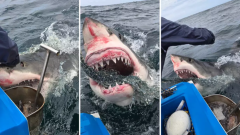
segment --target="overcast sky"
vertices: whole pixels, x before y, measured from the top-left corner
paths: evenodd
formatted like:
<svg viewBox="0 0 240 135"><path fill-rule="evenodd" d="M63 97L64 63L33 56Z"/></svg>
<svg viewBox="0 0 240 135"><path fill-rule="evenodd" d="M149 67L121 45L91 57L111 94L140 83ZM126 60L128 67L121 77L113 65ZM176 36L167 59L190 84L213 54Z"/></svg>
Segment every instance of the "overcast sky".
<svg viewBox="0 0 240 135"><path fill-rule="evenodd" d="M143 1L141 0L80 0L81 4L80 2L81 5L79 6L89 6L89 5L93 6L108 5L117 4L122 3L126 3L136 1Z"/></svg>
<svg viewBox="0 0 240 135"><path fill-rule="evenodd" d="M166 18L173 21L177 21L178 20L186 17L197 13L208 9L216 6L227 2L231 0L161 0L161 15Z"/></svg>

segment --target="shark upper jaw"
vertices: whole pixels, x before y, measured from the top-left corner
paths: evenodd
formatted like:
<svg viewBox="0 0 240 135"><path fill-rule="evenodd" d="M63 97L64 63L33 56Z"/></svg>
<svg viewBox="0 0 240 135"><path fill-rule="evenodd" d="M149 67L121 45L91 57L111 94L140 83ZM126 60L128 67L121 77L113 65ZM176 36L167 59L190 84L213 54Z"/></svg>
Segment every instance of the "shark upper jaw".
<svg viewBox="0 0 240 135"><path fill-rule="evenodd" d="M17 85L21 85L29 83L34 83L39 82L40 78L40 75L28 72L26 72L26 73L15 70L12 70L10 73L3 69L0 69L0 86L5 87L9 87Z"/></svg>
<svg viewBox="0 0 240 135"><path fill-rule="evenodd" d="M84 48L87 53L85 59L85 61L89 67L90 66L96 70L109 69L113 69L121 74L125 76L132 75L138 76L141 80L146 81L148 78L148 71L145 65L142 64L131 50L131 49L124 44L123 43L118 35L110 31L108 27L104 25L97 21L90 18L86 18L84 24L83 28ZM133 92L133 88L128 84L116 84L116 86L109 86L109 88L105 88L100 85L92 79L90 77L90 85L95 94L108 101L114 103L118 105L123 106L129 105L132 101Z"/></svg>
<svg viewBox="0 0 240 135"><path fill-rule="evenodd" d="M40 73L42 72L35 68L30 66L31 65L30 62L24 62L24 63L28 63L28 65L22 65L24 64L21 62L14 67L1 67L0 70L0 86L3 87L7 88L15 86L29 86L36 87L38 84L40 80ZM52 80L47 76L45 76L44 81L44 82L47 81Z"/></svg>
<svg viewBox="0 0 240 135"><path fill-rule="evenodd" d="M181 79L196 78L201 78L205 79L210 77L208 77L203 75L191 64L185 60L180 58L181 56L176 55L172 54L171 56L171 60L173 64L174 71Z"/></svg>

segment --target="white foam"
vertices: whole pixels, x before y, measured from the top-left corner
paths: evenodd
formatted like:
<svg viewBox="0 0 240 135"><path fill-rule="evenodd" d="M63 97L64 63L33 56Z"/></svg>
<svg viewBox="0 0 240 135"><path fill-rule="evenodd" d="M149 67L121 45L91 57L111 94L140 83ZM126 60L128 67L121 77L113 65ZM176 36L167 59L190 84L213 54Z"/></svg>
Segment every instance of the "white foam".
<svg viewBox="0 0 240 135"><path fill-rule="evenodd" d="M133 49L136 53L140 52L140 50L144 45L145 44L147 35L146 35L142 32L137 32L136 34L140 37L136 40L132 39L128 36L124 35L124 36L127 40L127 42L131 43L131 47L130 45L131 49ZM130 32L131 34L131 31Z"/></svg>
<svg viewBox="0 0 240 135"><path fill-rule="evenodd" d="M32 46L29 48L29 49L23 52L18 53L21 55L33 53L40 49L40 44Z"/></svg>
<svg viewBox="0 0 240 135"><path fill-rule="evenodd" d="M78 34L77 30L78 30L77 26L72 28L66 24L61 23L61 25L65 25L64 26L60 26L64 28L59 28L59 30L54 30L54 26L59 24L57 23L59 22L54 22L42 32L40 37L44 44L49 45L47 46L53 47L53 48L61 51L62 52L70 54L74 52L75 50L79 48ZM64 35L62 35L55 33L58 31L64 31ZM77 35L77 39L76 37ZM76 36L73 36L74 35Z"/></svg>
<svg viewBox="0 0 240 135"><path fill-rule="evenodd" d="M58 71L58 75L56 79L57 79L57 87L56 85L54 92L53 90L53 94L57 97L60 97L62 93L65 89L65 85L67 85L71 86L73 82L73 78L78 75L78 72L75 70L74 69L66 71L63 70L62 66L64 63L65 62L61 62L60 65L60 67Z"/></svg>
<svg viewBox="0 0 240 135"><path fill-rule="evenodd" d="M215 64L218 68L223 65L227 63L227 62L231 62L240 63L240 52L235 53L234 55L228 56L222 56L219 58L218 59L216 63Z"/></svg>
<svg viewBox="0 0 240 135"><path fill-rule="evenodd" d="M223 76L217 76L207 79L199 79L197 82L200 87L201 85L201 87L200 91L198 87L198 89L200 93L204 96L214 94L218 92L224 92L225 88L229 86L227 85L234 81L236 80L231 76L225 75L221 75Z"/></svg>

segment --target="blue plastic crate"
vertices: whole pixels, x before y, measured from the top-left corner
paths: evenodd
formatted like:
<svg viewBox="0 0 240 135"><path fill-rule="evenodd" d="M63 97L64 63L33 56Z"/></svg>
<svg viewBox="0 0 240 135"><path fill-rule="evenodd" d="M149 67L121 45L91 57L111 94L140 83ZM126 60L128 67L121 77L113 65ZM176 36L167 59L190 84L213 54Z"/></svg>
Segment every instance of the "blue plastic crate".
<svg viewBox="0 0 240 135"><path fill-rule="evenodd" d="M0 135L29 135L29 132L27 120L26 118L18 108L12 101L5 93L0 87Z"/></svg>
<svg viewBox="0 0 240 135"><path fill-rule="evenodd" d="M95 118L95 117L89 114L83 113L81 113L81 124L80 122L81 128L81 135L110 135L104 125L99 118Z"/></svg>
<svg viewBox="0 0 240 135"><path fill-rule="evenodd" d="M176 85L175 85L177 90L174 93L174 94L166 98L161 100L161 135L165 135L164 119L168 116L170 116L176 109L181 101L181 100L185 100L187 105L188 109L192 122L196 135L225 135L227 134L205 101L194 85L189 83L184 82Z"/></svg>

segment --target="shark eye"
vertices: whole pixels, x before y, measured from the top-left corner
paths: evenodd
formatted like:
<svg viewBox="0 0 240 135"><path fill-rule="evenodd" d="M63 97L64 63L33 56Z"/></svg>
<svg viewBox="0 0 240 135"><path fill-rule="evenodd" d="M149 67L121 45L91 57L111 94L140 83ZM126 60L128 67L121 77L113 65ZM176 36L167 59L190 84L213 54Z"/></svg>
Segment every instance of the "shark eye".
<svg viewBox="0 0 240 135"><path fill-rule="evenodd" d="M20 62L20 65L23 67L27 66L26 65L24 62Z"/></svg>
<svg viewBox="0 0 240 135"><path fill-rule="evenodd" d="M189 60L189 62L193 62L193 59L189 58L188 62Z"/></svg>
<svg viewBox="0 0 240 135"><path fill-rule="evenodd" d="M111 30L108 28L107 30L110 36L111 35L113 34Z"/></svg>

